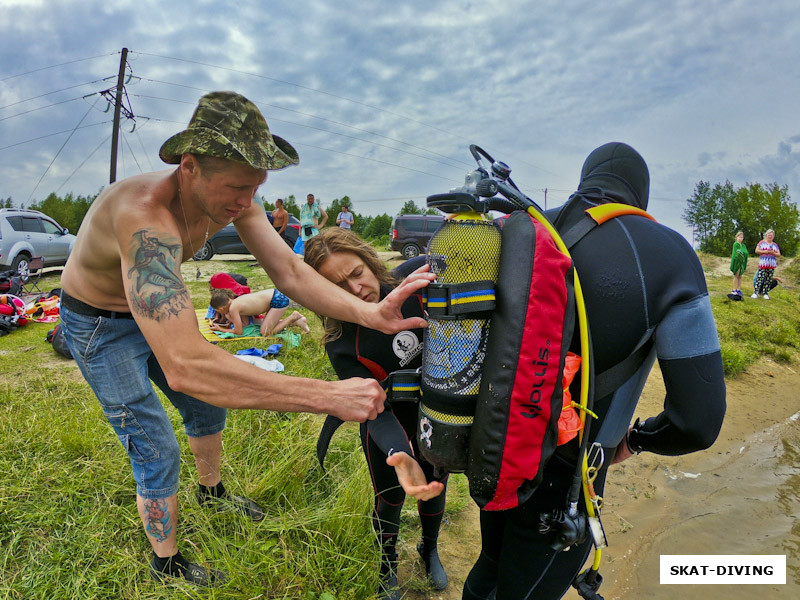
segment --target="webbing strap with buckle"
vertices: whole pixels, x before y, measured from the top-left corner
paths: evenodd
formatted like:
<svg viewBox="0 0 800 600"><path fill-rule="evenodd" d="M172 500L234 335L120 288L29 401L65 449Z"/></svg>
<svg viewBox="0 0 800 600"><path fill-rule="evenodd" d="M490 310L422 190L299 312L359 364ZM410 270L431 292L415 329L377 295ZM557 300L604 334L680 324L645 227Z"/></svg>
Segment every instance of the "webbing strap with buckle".
<svg viewBox="0 0 800 600"><path fill-rule="evenodd" d="M390 373L384 385L387 396L387 401L390 403L404 401L410 401L415 402L419 400L421 391L420 385L421 377L420 369L406 369L395 371Z"/></svg>
<svg viewBox="0 0 800 600"><path fill-rule="evenodd" d="M398 402L418 402L421 397L421 368L397 370L391 373L380 383L387 396L387 404ZM317 457L320 465L324 472L324 460L331 440L335 432L344 422L337 417L330 415L326 417L317 442Z"/></svg>
<svg viewBox="0 0 800 600"><path fill-rule="evenodd" d="M446 284L432 283L427 286L423 299L427 313L432 317L441 319L452 318L473 313L490 311L494 310L496 302L494 281L489 280L478 281L458 284Z"/></svg>

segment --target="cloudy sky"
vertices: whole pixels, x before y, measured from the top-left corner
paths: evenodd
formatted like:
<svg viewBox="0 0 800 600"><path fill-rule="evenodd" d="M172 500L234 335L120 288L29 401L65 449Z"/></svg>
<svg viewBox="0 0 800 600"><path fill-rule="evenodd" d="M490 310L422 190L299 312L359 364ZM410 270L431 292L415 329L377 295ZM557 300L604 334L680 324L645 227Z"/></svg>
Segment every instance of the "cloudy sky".
<svg viewBox="0 0 800 600"><path fill-rule="evenodd" d="M126 99L136 121L123 121L117 179L165 167L158 158L160 143L186 125L198 98L208 90L237 90L258 104L274 132L291 142L300 153L301 165L271 174L259 193L268 199L314 192L324 203L349 194L358 213L395 213L408 198L422 205L426 196L458 186L474 164L467 148L473 142L512 167L512 178L533 200L551 207L561 204L576 187L582 162L591 150L608 141L625 141L641 152L651 171L650 211L659 220L692 239L680 216L698 181L786 184L795 202L800 195L800 5L794 0L755 3L749 0L609 0L603 3L568 0L408 0L404 2L336 0L204 1L167 3L153 0L0 0L0 198L12 197L17 205L43 199L49 192L91 194L108 184L112 112L100 92L115 86L122 48L128 47Z"/></svg>

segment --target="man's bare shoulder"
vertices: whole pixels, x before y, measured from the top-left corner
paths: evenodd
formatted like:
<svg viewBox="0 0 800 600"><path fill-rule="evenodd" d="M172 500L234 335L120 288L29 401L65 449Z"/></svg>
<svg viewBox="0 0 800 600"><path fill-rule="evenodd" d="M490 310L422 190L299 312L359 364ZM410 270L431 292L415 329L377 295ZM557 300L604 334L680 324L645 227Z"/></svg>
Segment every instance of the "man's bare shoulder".
<svg viewBox="0 0 800 600"><path fill-rule="evenodd" d="M177 189L174 179L172 170L167 170L131 177L121 181L108 191L111 191L108 201L120 213L133 212L140 210L150 210L167 208L174 197Z"/></svg>
<svg viewBox="0 0 800 600"><path fill-rule="evenodd" d="M174 193L174 185L171 193L169 182L172 171L163 171L127 178L106 188L93 203L82 224L72 253L62 276L62 287L70 294L95 306L112 310L123 310L127 303L122 280L121 247L127 250L137 230L146 227L153 231L174 229L174 220L169 213L168 204Z"/></svg>

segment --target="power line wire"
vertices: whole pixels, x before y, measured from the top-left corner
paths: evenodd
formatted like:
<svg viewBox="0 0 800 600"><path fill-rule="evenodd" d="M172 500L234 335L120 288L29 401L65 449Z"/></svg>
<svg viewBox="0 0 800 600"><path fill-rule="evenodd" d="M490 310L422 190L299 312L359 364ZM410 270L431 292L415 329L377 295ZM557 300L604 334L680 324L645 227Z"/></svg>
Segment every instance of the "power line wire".
<svg viewBox="0 0 800 600"><path fill-rule="evenodd" d="M0 110L4 109L26 102L57 93L75 88L94 84L102 81L106 81L110 79L114 79L114 76L79 84L56 90L28 98L0 107Z"/></svg>
<svg viewBox="0 0 800 600"><path fill-rule="evenodd" d="M16 114L5 117L0 118L0 121L4 121L10 119L44 109L78 100L84 99L90 97L99 93L100 92L94 92L94 93L83 96L73 98L59 102L21 112Z"/></svg>
<svg viewBox="0 0 800 600"><path fill-rule="evenodd" d="M254 103L316 119L379 137L438 156L447 160L469 166L469 163L455 159L420 146L416 145L369 130L361 128L328 118L322 117L309 113L262 101L255 100ZM212 91L185 85L144 78L138 78L145 81L186 88L205 93ZM134 94L134 96L145 98L169 101L190 104L195 104L191 102L141 94ZM312 126L302 125L289 121L282 121L305 127L310 127ZM329 130L320 130L332 133L336 133Z"/></svg>
<svg viewBox="0 0 800 600"><path fill-rule="evenodd" d="M334 153L379 163L419 173L452 182L454 180L437 174L431 173L385 161L364 156L360 156L353 154L331 149L309 144L302 143L298 143L293 144L299 146L303 146Z"/></svg>
<svg viewBox="0 0 800 600"><path fill-rule="evenodd" d="M138 160L135 155L131 146L127 138L127 136L123 135L122 137L125 142L132 157L138 168L139 168L140 174L143 174L144 172L139 164Z"/></svg>
<svg viewBox="0 0 800 600"><path fill-rule="evenodd" d="M65 133L73 132L77 129L81 129L95 126L108 124L113 122L112 120L109 120L78 127L72 130L65 130L40 136L23 141L14 143L6 146L0 147L0 151L21 145L46 138L51 137Z"/></svg>
<svg viewBox="0 0 800 600"><path fill-rule="evenodd" d="M37 182L28 198L29 203L39 185L48 171L59 155L83 121L89 114L94 107L92 104L81 119L64 142L61 147L53 158L48 166L42 175Z"/></svg>
<svg viewBox="0 0 800 600"><path fill-rule="evenodd" d="M142 52L132 51L140 55L172 60L205 66L251 76L292 86L343 100L391 115L410 121L449 135L468 141L470 140L465 137L442 129L419 120L350 98L300 84L245 71L197 61Z"/></svg>
<svg viewBox="0 0 800 600"><path fill-rule="evenodd" d="M6 81L14 78L23 76L44 70L81 62L114 55L116 54L120 54L120 50L116 52L78 59L48 66L13 75L0 79L0 82Z"/></svg>
<svg viewBox="0 0 800 600"><path fill-rule="evenodd" d="M184 62L220 69L276 82L281 83L343 100L404 119L469 142L470 139L424 122L404 115L350 98L300 84L245 71L203 62L136 51L131 51L141 55ZM563 177L544 168L519 159L519 162L536 169L562 179ZM305 114L299 111L262 102L261 104L294 112ZM415 146L414 147L436 155L436 153L426 149ZM202 90L188 86L180 86L207 92L210 90ZM438 155L449 160L456 162L451 158L443 155ZM181 85L165 82L158 82L170 85ZM382 135L372 132L361 130L374 135ZM348 127L353 127L342 123L336 123ZM407 143L397 140L392 140L405 144ZM312 115L306 115L322 119ZM148 80L154 82L157 80Z"/></svg>
<svg viewBox="0 0 800 600"><path fill-rule="evenodd" d="M112 135L110 134L102 141L98 145L76 168L62 183L55 191L57 194L61 189L75 174L104 144L108 142Z"/></svg>
<svg viewBox="0 0 800 600"><path fill-rule="evenodd" d="M140 127L134 130L138 139L144 155L148 162L151 171L155 170L151 161L149 155L146 150L142 139L139 132Z"/></svg>

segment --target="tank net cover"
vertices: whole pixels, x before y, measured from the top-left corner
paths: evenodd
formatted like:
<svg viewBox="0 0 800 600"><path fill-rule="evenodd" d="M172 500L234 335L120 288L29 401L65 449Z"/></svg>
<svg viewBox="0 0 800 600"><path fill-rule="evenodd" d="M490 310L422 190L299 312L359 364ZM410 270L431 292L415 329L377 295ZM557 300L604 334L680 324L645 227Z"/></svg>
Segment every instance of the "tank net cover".
<svg viewBox="0 0 800 600"><path fill-rule="evenodd" d="M482 363L485 354L489 325L488 319L458 319L436 320L431 317L426 335L423 357L422 381L427 388L449 395L477 395L480 384ZM439 284L459 284L483 281L497 282L501 239L501 232L495 224L489 221L458 220L446 221L430 241L428 249L428 260Z"/></svg>

